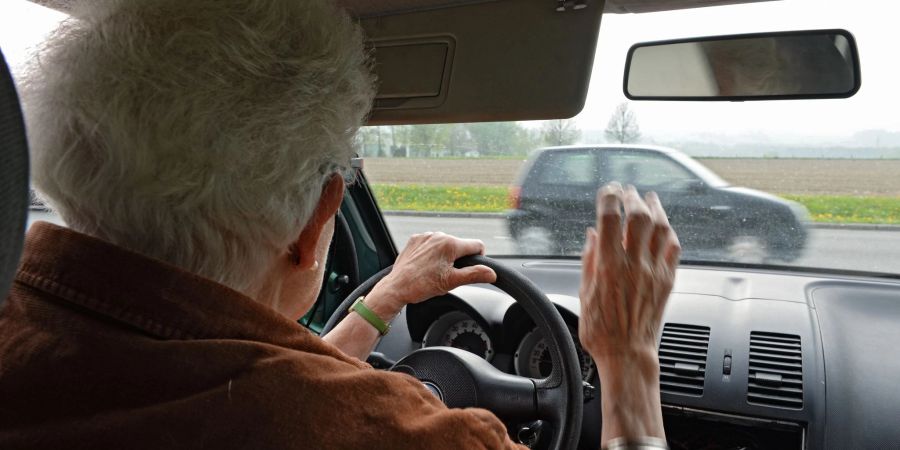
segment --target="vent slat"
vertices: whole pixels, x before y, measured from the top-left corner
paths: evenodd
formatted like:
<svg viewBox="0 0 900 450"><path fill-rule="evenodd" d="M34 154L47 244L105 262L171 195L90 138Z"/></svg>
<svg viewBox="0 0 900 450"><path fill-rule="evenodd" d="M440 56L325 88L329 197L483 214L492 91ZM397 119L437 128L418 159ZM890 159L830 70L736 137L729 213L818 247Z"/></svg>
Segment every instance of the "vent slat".
<svg viewBox="0 0 900 450"><path fill-rule="evenodd" d="M759 393L768 393L772 395L781 395L782 392L790 392L794 393L798 395L802 395L802 388L798 387L787 387L783 386L779 387L766 386L753 383L750 383L748 388L750 392Z"/></svg>
<svg viewBox="0 0 900 450"><path fill-rule="evenodd" d="M661 370L665 370L667 369L671 371L676 371L678 368L676 364L668 361L662 362L661 360L660 365ZM696 364L701 372L705 370L705 364L698 364L691 362L687 364Z"/></svg>
<svg viewBox="0 0 900 450"><path fill-rule="evenodd" d="M799 336L776 333L758 332L752 332L753 336L756 341L770 341L790 343L799 343L800 341Z"/></svg>
<svg viewBox="0 0 900 450"><path fill-rule="evenodd" d="M766 359L755 358L750 356L750 365L757 365L761 367L766 367L777 372L784 372L800 374L800 372L803 367L802 361L798 361L794 363L788 363L776 361L770 361Z"/></svg>
<svg viewBox="0 0 900 450"><path fill-rule="evenodd" d="M787 349L776 347L756 345L751 345L750 348L751 353L764 353L776 355L780 355L788 357L793 357L800 358L801 354L800 348L798 347L795 349Z"/></svg>
<svg viewBox="0 0 900 450"><path fill-rule="evenodd" d="M802 379L795 377L790 378L782 377L781 382L782 385L789 385L802 386ZM753 372L749 374L749 379L751 383L758 379L756 375L760 372ZM760 383L765 383L766 381L760 379Z"/></svg>
<svg viewBox="0 0 900 450"><path fill-rule="evenodd" d="M685 395L702 396L705 378L710 329L706 327L691 325L666 323L660 341L659 355L660 367L660 387L662 392Z"/></svg>
<svg viewBox="0 0 900 450"><path fill-rule="evenodd" d="M701 345L697 344L693 345L687 345L680 343L674 343L663 339L662 344L668 349L679 350L691 352L705 352L707 348L707 345Z"/></svg>
<svg viewBox="0 0 900 450"><path fill-rule="evenodd" d="M760 394L753 392L746 395L748 399L752 398L756 400L756 403L768 404L768 403L780 406L784 404L802 406L803 404L803 400L796 398L792 398L781 395L774 395Z"/></svg>
<svg viewBox="0 0 900 450"><path fill-rule="evenodd" d="M660 378L661 380L677 382L684 383L688 383L692 385L703 386L704 377L703 375L691 376L687 376L679 374L668 372L660 372Z"/></svg>
<svg viewBox="0 0 900 450"><path fill-rule="evenodd" d="M709 333L703 333L690 331L686 331L668 330L667 336L672 337L684 338L691 339L699 339L703 338L705 339L709 337Z"/></svg>
<svg viewBox="0 0 900 450"><path fill-rule="evenodd" d="M778 355L762 352L754 352L752 349L750 352L750 359L756 358L762 360L772 361L777 362L792 363L798 363L801 359L801 357L790 357Z"/></svg>
<svg viewBox="0 0 900 450"><path fill-rule="evenodd" d="M661 381L660 384L662 393L663 392L682 394L688 394L701 396L703 392L703 386L690 383L681 383L669 381Z"/></svg>
<svg viewBox="0 0 900 450"><path fill-rule="evenodd" d="M755 404L779 408L802 409L803 405L802 360L802 350L800 336L777 333L761 332L753 331L750 336L749 368L747 402Z"/></svg>
<svg viewBox="0 0 900 450"><path fill-rule="evenodd" d="M699 364L705 368L706 362L705 358L701 360L702 359L696 358L686 358L678 356L674 356L669 354L663 355L661 350L660 359L661 365L663 360L674 363L675 362L683 362L693 364Z"/></svg>
<svg viewBox="0 0 900 450"><path fill-rule="evenodd" d="M669 354L676 355L691 359L706 361L705 351L701 353L688 351L673 350L665 347L661 347L660 354Z"/></svg>
<svg viewBox="0 0 900 450"><path fill-rule="evenodd" d="M800 343L786 343L775 341L764 341L758 340L751 344L751 346L762 346L775 348L786 349L791 349L800 350Z"/></svg>
<svg viewBox="0 0 900 450"><path fill-rule="evenodd" d="M709 338L695 339L682 338L669 336L662 338L662 342L670 342L674 344L680 344L694 346L698 346L705 347L709 341Z"/></svg>

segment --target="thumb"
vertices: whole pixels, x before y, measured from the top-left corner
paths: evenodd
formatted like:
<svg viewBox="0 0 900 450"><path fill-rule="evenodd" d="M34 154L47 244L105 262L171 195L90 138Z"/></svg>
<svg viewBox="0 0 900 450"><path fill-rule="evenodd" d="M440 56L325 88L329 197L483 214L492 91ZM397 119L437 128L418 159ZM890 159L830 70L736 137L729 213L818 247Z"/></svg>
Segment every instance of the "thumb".
<svg viewBox="0 0 900 450"><path fill-rule="evenodd" d="M452 288L464 285L478 283L492 283L496 281L496 273L489 267L482 265L475 265L459 269L453 269L449 278Z"/></svg>

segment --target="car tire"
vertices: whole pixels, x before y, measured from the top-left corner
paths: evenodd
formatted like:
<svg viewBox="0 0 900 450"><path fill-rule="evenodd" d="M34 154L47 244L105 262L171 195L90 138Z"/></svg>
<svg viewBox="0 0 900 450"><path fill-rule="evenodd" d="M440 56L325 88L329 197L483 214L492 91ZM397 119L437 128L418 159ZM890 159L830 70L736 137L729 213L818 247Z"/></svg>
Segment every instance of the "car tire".
<svg viewBox="0 0 900 450"><path fill-rule="evenodd" d="M758 236L744 234L733 237L728 247L728 259L732 262L750 264L761 264L765 263L771 259L771 253L766 240Z"/></svg>
<svg viewBox="0 0 900 450"><path fill-rule="evenodd" d="M519 254L526 255L558 255L560 250L553 233L547 228L540 226L526 226L520 230L517 236L516 244Z"/></svg>

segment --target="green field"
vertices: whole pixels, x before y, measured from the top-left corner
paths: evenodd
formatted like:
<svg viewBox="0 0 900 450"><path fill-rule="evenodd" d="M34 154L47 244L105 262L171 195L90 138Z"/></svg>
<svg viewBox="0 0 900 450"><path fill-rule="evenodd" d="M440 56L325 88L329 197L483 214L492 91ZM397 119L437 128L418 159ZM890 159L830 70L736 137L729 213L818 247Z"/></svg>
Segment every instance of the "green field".
<svg viewBox="0 0 900 450"><path fill-rule="evenodd" d="M501 212L509 208L508 191L505 187L487 186L458 186L436 185L394 184L376 184L372 186L382 210L397 211L479 212ZM783 195L783 197L799 202L808 208L812 219L817 222L839 223L900 224L900 196L890 197L863 197L820 195Z"/></svg>

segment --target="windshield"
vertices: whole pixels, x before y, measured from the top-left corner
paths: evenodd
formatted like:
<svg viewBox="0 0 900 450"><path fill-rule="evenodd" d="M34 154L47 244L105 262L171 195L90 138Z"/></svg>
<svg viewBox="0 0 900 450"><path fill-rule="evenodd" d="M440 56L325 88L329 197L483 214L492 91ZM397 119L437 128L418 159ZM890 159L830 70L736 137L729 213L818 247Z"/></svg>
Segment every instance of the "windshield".
<svg viewBox="0 0 900 450"><path fill-rule="evenodd" d="M484 240L489 255L574 256L580 252L586 227L592 225L594 192L606 182L617 181L659 194L684 248L683 261L724 262L900 274L900 117L889 108L900 101L900 89L896 84L900 70L892 44L895 40L892 15L877 12L885 3L873 1L855 3L790 0L657 13L604 16L586 106L574 119L557 121L369 127L360 134L360 154L366 158L365 169L398 247L413 233L436 230ZM639 42L711 35L840 27L854 33L859 47L863 83L859 92L851 99L741 102L628 102L622 92L622 74L628 47Z"/></svg>
<svg viewBox="0 0 900 450"><path fill-rule="evenodd" d="M855 2L852 7L840 1L790 0L645 14L605 15L601 26L589 92L582 113L569 120L367 127L359 135L359 152L365 159L365 170L398 248L414 233L437 230L485 241L488 255L576 256L581 248L586 227L592 225L594 192L605 183L615 181L658 192L683 245L683 261L722 262L900 274L900 117L891 108L900 102L900 61L895 56L893 15L885 12L885 3L873 0ZM623 69L628 48L638 42L740 33L841 27L853 33L858 43L863 81L860 91L850 99L740 102L628 102L622 92ZM12 0L0 6L0 43L15 74L23 65L30 46L38 43L65 15L22 0ZM36 204L29 220L60 220Z"/></svg>

